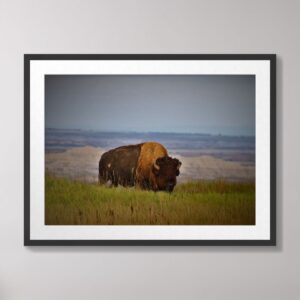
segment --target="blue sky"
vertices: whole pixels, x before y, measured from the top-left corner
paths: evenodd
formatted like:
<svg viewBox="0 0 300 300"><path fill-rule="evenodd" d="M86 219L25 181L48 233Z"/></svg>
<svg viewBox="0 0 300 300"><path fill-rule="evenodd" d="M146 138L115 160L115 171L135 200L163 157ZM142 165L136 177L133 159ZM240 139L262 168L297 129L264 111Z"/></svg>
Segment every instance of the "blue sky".
<svg viewBox="0 0 300 300"><path fill-rule="evenodd" d="M106 131L169 132L202 133L236 135L255 135L255 75L249 75L123 75L45 75L45 100L46 128L83 129Z"/></svg>

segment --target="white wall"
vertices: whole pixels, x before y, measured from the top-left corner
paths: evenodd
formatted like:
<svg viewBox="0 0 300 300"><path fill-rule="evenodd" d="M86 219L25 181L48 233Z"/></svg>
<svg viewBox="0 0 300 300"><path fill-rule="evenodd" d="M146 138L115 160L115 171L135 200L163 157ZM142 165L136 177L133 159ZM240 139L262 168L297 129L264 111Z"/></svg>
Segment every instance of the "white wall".
<svg viewBox="0 0 300 300"><path fill-rule="evenodd" d="M0 0L0 128L1 132L0 165L0 299L177 299L299 299L299 253L300 197L297 189L300 145L297 124L300 106L299 93L300 44L299 39L299 1L242 1L237 0L217 1L140 0L132 1L100 0L78 1L56 0L32 1ZM111 247L23 247L23 57L23 53L278 53L277 91L278 95L278 155L277 159L278 167L278 246L273 248L261 247Z"/></svg>

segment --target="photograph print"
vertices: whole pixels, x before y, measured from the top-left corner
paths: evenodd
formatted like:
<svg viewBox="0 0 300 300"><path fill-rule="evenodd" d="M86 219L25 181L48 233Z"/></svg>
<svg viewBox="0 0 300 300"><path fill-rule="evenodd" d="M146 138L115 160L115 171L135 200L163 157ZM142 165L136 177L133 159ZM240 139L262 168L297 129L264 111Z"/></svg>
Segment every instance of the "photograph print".
<svg viewBox="0 0 300 300"><path fill-rule="evenodd" d="M35 240L39 244L67 244L71 241L75 244L96 244L100 241L122 241L128 244L132 241L181 242L212 243L253 241L274 243L271 237L271 157L270 142L263 144L266 136L271 141L270 130L271 74L270 59L244 60L226 60L225 70L222 61L197 59L184 61L156 59L150 56L144 60L96 60L101 63L95 67L92 60L55 60L55 54L51 59L31 60L30 96L34 94L34 82L41 82L43 99L37 98L44 105L34 105L44 109L41 115L34 119L37 133L43 138L43 144L39 140L39 150L38 180L31 179L31 186L40 182L40 199L35 199L36 211L30 207L30 219L37 219L28 225L36 237L27 236L28 241ZM236 65L241 64L240 70L231 72L231 64ZM262 72L260 63L265 63L266 71ZM31 119L37 112L30 108ZM30 158L34 157L31 147ZM71 69L70 62L76 67Z"/></svg>

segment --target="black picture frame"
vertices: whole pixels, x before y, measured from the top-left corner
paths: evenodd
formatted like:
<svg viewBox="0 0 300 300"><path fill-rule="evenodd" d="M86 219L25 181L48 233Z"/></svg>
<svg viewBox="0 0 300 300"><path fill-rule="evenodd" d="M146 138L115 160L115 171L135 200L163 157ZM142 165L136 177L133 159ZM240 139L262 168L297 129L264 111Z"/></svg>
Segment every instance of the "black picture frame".
<svg viewBox="0 0 300 300"><path fill-rule="evenodd" d="M122 246L272 246L276 245L276 54L123 54L25 54L24 57L24 245L27 246ZM30 62L36 60L266 60L270 61L270 152L270 240L39 240L31 239L30 234L30 133Z"/></svg>

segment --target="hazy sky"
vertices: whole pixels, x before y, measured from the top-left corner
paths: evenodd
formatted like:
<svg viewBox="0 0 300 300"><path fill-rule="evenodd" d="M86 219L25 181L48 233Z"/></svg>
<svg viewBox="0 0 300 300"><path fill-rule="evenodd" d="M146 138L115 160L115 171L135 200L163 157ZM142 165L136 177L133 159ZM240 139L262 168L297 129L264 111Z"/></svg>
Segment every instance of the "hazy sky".
<svg viewBox="0 0 300 300"><path fill-rule="evenodd" d="M45 75L45 101L46 127L72 129L88 129L106 131L131 131L146 132L150 131L165 132L183 132L240 135L255 135L255 75L249 75L150 75Z"/></svg>

